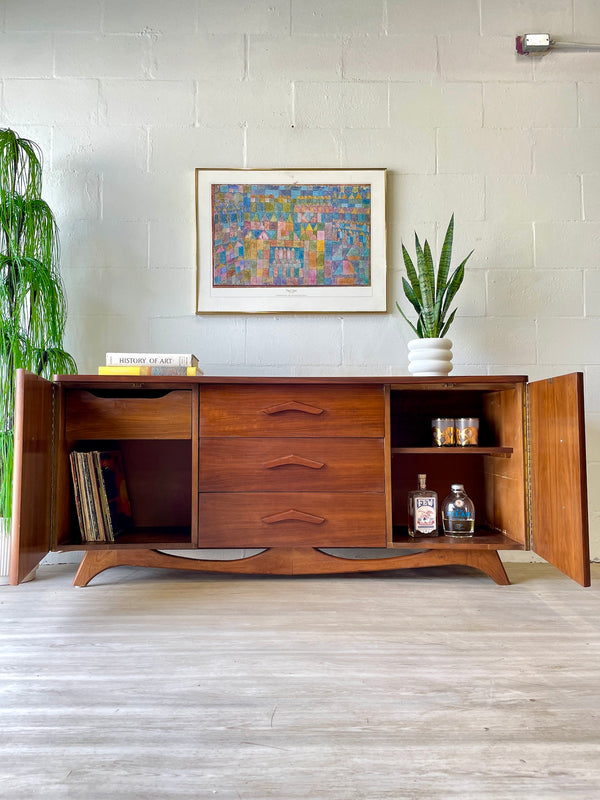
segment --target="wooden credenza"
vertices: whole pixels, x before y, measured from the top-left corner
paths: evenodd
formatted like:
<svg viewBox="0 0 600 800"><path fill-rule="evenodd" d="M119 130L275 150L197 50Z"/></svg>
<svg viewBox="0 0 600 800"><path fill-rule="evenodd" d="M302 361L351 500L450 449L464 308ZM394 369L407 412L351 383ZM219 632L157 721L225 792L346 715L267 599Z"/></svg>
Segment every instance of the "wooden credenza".
<svg viewBox="0 0 600 800"><path fill-rule="evenodd" d="M15 442L12 583L22 582L49 550L85 550L74 584L84 586L102 570L119 565L144 565L207 571L289 575L356 572L462 563L482 570L502 585L509 582L498 551L532 549L584 586L590 583L582 380L580 372L529 384L524 376L432 378L282 378L56 376L51 382L20 370L18 376ZM133 514L133 527L111 544L81 542L68 459L72 450L110 449L122 451ZM477 509L477 530L473 539L411 539L407 534L407 496L422 471L442 501L453 482L463 482ZM479 416L480 432L478 447L432 447L431 418ZM227 560L163 552L197 550L259 550L255 554Z"/></svg>

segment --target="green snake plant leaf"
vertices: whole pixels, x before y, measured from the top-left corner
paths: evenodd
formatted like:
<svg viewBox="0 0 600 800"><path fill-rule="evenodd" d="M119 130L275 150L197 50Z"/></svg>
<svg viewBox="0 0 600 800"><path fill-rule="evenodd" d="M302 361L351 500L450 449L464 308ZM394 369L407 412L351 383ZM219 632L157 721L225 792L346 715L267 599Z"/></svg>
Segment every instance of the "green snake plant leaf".
<svg viewBox="0 0 600 800"><path fill-rule="evenodd" d="M417 254L417 261L419 269L419 283L422 301L421 316L423 327L428 337L435 336L435 272L430 248L426 239L422 248L418 238L415 234L415 243Z"/></svg>
<svg viewBox="0 0 600 800"><path fill-rule="evenodd" d="M453 242L454 220L454 214L452 214L445 236L441 252L438 271L437 284L437 295L439 296L445 289L450 268Z"/></svg>
<svg viewBox="0 0 600 800"><path fill-rule="evenodd" d="M396 306L398 310L414 332L419 339L420 335L418 330L406 315L398 303L399 302L396 302Z"/></svg>
<svg viewBox="0 0 600 800"><path fill-rule="evenodd" d="M403 243L402 246L403 258L405 267L412 291L420 303L422 302L418 275L411 258ZM420 310L415 307L418 312Z"/></svg>
<svg viewBox="0 0 600 800"><path fill-rule="evenodd" d="M450 326L454 319L456 313L456 309L454 309L448 319L445 325L439 335L442 339L446 334Z"/></svg>
<svg viewBox="0 0 600 800"><path fill-rule="evenodd" d="M473 251L471 252L456 269L448 282L445 294L445 297L441 313L444 319L454 298L464 279L465 266Z"/></svg>
<svg viewBox="0 0 600 800"><path fill-rule="evenodd" d="M412 305L416 312L420 314L421 305L419 299L413 290L412 286L408 282L405 277L402 279L404 292L406 297Z"/></svg>

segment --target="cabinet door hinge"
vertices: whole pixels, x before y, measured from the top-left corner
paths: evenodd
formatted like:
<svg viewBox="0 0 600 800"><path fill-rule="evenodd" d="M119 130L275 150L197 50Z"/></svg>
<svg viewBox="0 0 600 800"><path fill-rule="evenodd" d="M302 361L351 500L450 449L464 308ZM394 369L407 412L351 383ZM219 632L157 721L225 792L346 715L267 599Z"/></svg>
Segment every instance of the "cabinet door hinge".
<svg viewBox="0 0 600 800"><path fill-rule="evenodd" d="M528 546L531 551L533 548L534 535L533 526L533 498L531 452L530 419L530 411L529 390L527 385L524 392L525 412L525 472L526 494L526 527L528 535Z"/></svg>

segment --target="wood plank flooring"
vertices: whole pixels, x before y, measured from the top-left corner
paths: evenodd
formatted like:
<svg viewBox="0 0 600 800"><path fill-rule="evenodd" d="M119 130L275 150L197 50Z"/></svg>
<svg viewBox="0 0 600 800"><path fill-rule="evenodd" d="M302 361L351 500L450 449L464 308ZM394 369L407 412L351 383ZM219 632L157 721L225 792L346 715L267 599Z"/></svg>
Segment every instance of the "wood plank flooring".
<svg viewBox="0 0 600 800"><path fill-rule="evenodd" d="M34 583L0 589L0 797L86 800L184 798L230 800L419 800L521 800L595 800L600 797L600 565L592 565L593 587L584 590L547 565L507 564L513 586L499 587L482 574L462 567L334 577L294 578L223 576L120 567L102 574L85 589L71 588L75 565L42 566Z"/></svg>

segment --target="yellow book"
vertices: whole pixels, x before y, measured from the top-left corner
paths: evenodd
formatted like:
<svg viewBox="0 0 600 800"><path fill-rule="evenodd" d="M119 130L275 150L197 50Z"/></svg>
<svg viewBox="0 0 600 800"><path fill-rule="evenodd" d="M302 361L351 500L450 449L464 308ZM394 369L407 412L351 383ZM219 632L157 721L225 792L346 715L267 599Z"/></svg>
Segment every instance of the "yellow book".
<svg viewBox="0 0 600 800"><path fill-rule="evenodd" d="M170 367L158 366L107 366L103 365L98 367L98 375L105 375L160 376L197 376L205 374L200 368L195 366Z"/></svg>

